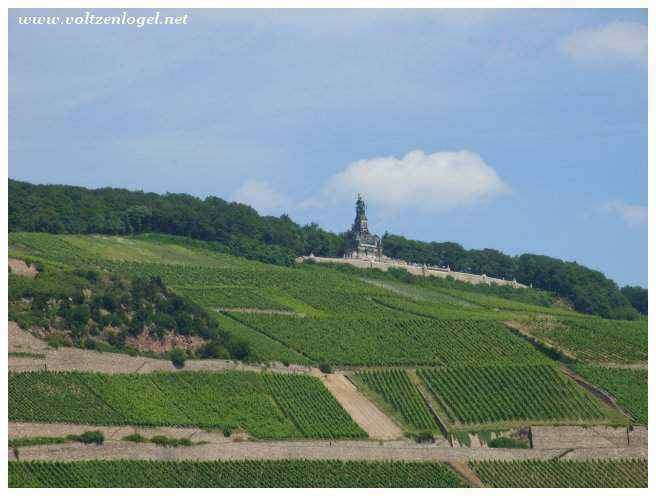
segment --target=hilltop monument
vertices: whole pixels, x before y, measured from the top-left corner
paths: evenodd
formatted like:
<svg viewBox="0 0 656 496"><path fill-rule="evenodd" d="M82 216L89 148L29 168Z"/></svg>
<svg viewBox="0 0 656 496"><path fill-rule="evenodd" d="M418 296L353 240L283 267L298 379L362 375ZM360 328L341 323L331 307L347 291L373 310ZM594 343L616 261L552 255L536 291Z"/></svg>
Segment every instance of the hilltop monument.
<svg viewBox="0 0 656 496"><path fill-rule="evenodd" d="M346 249L342 257L329 257L310 255L297 257L296 262L301 263L307 260L317 263L345 264L360 268L374 268L384 271L394 268L401 269L414 276L449 278L473 284L487 284L506 285L518 288L524 288L528 287L513 280L511 281L482 275L453 271L448 267L441 267L415 263L393 258L383 255L381 238L369 231L366 213L366 206L361 194L358 194L356 204L356 215L351 229L348 233L348 240Z"/></svg>
<svg viewBox="0 0 656 496"><path fill-rule="evenodd" d="M356 205L356 216L350 233L351 237L351 244L350 251L345 255L349 258L370 259L378 260L382 259L382 243L380 237L369 232L366 214L366 206L361 194L358 194Z"/></svg>

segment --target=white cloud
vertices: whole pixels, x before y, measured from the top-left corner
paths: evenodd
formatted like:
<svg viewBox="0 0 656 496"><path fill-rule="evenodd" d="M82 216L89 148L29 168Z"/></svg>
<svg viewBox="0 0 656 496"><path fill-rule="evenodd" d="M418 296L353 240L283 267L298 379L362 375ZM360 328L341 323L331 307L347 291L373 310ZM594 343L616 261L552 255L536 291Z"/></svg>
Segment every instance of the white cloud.
<svg viewBox="0 0 656 496"><path fill-rule="evenodd" d="M629 22L613 22L608 24L589 29L576 31L560 40L559 47L562 52L576 61L587 63L606 63L622 61L637 62L646 65L648 43L647 26L639 23Z"/></svg>
<svg viewBox="0 0 656 496"><path fill-rule="evenodd" d="M639 227L647 225L648 217L648 209L646 206L638 205L632 205L624 203L620 201L614 201L607 204L605 208L606 211L620 216L629 227Z"/></svg>
<svg viewBox="0 0 656 496"><path fill-rule="evenodd" d="M274 190L271 185L264 181L254 180L248 180L238 189L231 195L231 200L248 205L254 208L261 214L267 215L283 213L289 207L290 203L287 196Z"/></svg>
<svg viewBox="0 0 656 496"><path fill-rule="evenodd" d="M457 207L474 205L509 192L508 186L500 179L495 170L491 167L477 154L469 151L439 152L427 154L422 149L407 153L403 158L389 157L382 157L360 160L349 165L342 171L332 176L327 182L318 198L304 202L304 207L315 207L331 203L352 200L357 193L362 193L370 204L386 209L410 208L430 213L443 212Z"/></svg>

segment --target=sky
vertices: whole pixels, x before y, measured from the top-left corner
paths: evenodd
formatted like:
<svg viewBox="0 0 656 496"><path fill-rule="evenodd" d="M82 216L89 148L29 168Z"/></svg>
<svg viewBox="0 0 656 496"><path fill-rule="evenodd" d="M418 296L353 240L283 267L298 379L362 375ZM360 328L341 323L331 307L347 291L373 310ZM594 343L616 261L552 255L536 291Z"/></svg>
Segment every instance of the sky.
<svg viewBox="0 0 656 496"><path fill-rule="evenodd" d="M494 248L509 254L537 253L574 261L602 271L621 285L647 286L647 10L161 10L161 15L188 15L185 25L20 25L19 16L80 16L85 10L11 10L9 16L9 176L30 182L98 187L110 186L161 193L182 192L204 197L211 195L251 205L264 215L288 214L299 223L313 222L338 233L351 227L356 193L364 194L371 230L427 241L455 241L467 248ZM131 9L127 15L151 15L156 11ZM122 11L96 10L95 15L120 15Z"/></svg>

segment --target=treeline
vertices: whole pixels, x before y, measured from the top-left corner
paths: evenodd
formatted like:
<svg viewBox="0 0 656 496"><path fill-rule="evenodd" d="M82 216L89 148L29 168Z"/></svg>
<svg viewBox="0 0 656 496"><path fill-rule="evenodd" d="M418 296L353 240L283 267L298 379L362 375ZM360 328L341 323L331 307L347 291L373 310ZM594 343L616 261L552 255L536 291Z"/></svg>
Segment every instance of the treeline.
<svg viewBox="0 0 656 496"><path fill-rule="evenodd" d="M261 216L251 207L210 196L203 200L187 194L158 194L110 188L94 189L57 185L39 185L9 180L9 231L125 235L153 232L182 236L221 243L230 254L281 265L292 265L295 257L312 253L319 256L338 257L343 254L349 241L348 233L335 234L319 228L316 224L298 225L287 216ZM409 240L399 236L386 234L383 238L384 253L389 256L413 262L450 267L454 270L510 279L548 291L568 300L576 310L609 318L632 319L647 313L647 290L640 288L620 288L601 273L578 264L544 256L525 254L514 258L493 249L467 250L457 243L431 243Z"/></svg>
<svg viewBox="0 0 656 496"><path fill-rule="evenodd" d="M647 290L640 288L619 288L615 282L605 277L603 273L572 262L567 262L548 256L528 254L513 257L494 249L467 250L457 243L433 243L409 240L404 237L386 234L383 239L384 252L389 256L421 264L448 266L453 270L478 274L512 280L547 291L566 299L578 311L614 319L636 319L639 312L647 316Z"/></svg>
<svg viewBox="0 0 656 496"><path fill-rule="evenodd" d="M287 216L261 216L252 207L214 197L203 200L187 194L157 194L111 188L92 189L60 185L36 185L9 179L8 231L48 232L55 234L90 234L127 235L152 232L191 237L199 240L221 242L231 254L280 265L293 265L295 256L305 253L332 256L342 253L345 237L322 230L315 224L300 227Z"/></svg>
<svg viewBox="0 0 656 496"><path fill-rule="evenodd" d="M648 290L644 288L637 286L626 286L621 288L621 292L628 300L633 306L637 310L643 315L648 315Z"/></svg>

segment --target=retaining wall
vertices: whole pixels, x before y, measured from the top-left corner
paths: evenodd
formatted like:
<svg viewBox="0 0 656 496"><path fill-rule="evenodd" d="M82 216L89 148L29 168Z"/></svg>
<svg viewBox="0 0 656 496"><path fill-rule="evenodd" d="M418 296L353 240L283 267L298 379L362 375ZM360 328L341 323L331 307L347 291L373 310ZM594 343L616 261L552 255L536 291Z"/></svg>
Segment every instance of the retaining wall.
<svg viewBox="0 0 656 496"><path fill-rule="evenodd" d="M297 263L301 263L306 260L310 260L319 263L326 263L345 264L360 268L375 268L383 271L387 271L391 268L397 268L405 270L414 275L429 277L439 277L443 278L450 277L457 280L474 284L488 284L507 285L519 288L525 288L528 287L515 281L511 281L480 275L458 272L439 268L418 266L395 261L379 261L363 259L318 257L314 256L304 256L296 259Z"/></svg>

